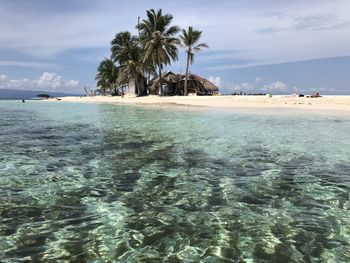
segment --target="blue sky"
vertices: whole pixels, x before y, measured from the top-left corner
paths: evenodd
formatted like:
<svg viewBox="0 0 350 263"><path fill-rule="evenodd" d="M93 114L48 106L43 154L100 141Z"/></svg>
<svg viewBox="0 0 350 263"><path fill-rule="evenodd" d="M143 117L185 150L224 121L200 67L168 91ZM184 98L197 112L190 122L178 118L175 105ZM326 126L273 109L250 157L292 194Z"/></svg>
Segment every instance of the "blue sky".
<svg viewBox="0 0 350 263"><path fill-rule="evenodd" d="M96 69L102 58L110 56L110 42L118 31L128 30L136 34L137 17L145 18L145 10L162 8L164 12L173 14L175 24L185 28L191 25L203 31L203 41L209 43L210 49L197 54L191 71L209 79L219 86L222 92L271 92L275 94L284 94L296 92L309 93L318 91L324 94L350 94L350 11L350 0L309 0L279 1L241 0L213 1L209 0L177 1L140 1L54 0L1 0L0 8L0 88L27 89L81 92L83 86L94 88ZM179 60L169 68L177 72L185 70L185 59L184 50L179 49Z"/></svg>

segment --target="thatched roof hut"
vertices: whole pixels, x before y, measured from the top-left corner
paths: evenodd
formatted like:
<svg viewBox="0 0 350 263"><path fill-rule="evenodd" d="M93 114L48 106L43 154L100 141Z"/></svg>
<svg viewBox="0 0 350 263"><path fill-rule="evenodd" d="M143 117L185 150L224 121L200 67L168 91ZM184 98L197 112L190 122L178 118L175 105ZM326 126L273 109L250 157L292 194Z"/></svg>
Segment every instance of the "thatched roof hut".
<svg viewBox="0 0 350 263"><path fill-rule="evenodd" d="M219 89L211 82L210 81L195 74L189 74L187 89L188 94L189 93L193 93L197 95L209 95L218 94ZM180 82L180 88L182 91L182 95L183 93L185 80L185 76L183 75Z"/></svg>
<svg viewBox="0 0 350 263"><path fill-rule="evenodd" d="M178 95L184 95L184 89L185 75L176 74L170 71L169 71L162 74L162 83L163 95L169 95L167 96ZM188 93L192 93L198 95L210 95L217 94L219 90L215 85L208 80L199 76L195 74L189 74L188 83L187 87ZM151 82L148 88L150 94L160 95L161 93L158 88L159 82L159 77L155 77Z"/></svg>
<svg viewBox="0 0 350 263"><path fill-rule="evenodd" d="M162 81L163 95L173 95L177 94L178 90L178 86L180 78L180 75L169 71L162 73ZM161 91L159 91L159 77L157 77L153 79L152 78L151 83L148 87L149 93L152 94L157 95L161 95Z"/></svg>

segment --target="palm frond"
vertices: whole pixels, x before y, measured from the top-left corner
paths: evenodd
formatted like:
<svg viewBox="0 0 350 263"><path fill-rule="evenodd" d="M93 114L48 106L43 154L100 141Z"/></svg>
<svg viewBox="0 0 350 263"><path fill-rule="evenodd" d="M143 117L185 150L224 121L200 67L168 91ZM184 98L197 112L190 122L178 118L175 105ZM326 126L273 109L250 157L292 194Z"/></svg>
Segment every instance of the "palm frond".
<svg viewBox="0 0 350 263"><path fill-rule="evenodd" d="M197 52L202 50L204 48L209 48L209 46L205 43L201 43L199 44L194 47L193 46L193 50Z"/></svg>
<svg viewBox="0 0 350 263"><path fill-rule="evenodd" d="M143 47L143 57L142 61L144 65L149 64L145 67L151 68L154 73L156 67L160 70L162 70L164 65L169 65L173 60L177 60L178 46L180 42L175 36L181 29L177 26L171 25L173 18L172 14L163 14L162 9L157 10L151 9L146 12L147 18L143 20L138 27L140 34L140 41Z"/></svg>

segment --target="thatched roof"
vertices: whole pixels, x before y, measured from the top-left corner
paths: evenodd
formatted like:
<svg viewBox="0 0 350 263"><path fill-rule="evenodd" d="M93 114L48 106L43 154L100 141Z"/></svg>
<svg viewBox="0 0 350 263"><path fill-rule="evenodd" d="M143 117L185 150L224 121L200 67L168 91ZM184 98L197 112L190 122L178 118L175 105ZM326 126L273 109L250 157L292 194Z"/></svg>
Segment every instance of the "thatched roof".
<svg viewBox="0 0 350 263"><path fill-rule="evenodd" d="M219 89L213 83L206 79L195 74L189 74L188 83L188 93L195 93L198 95L207 95L217 93ZM165 85L168 91L169 95L174 95L183 94L184 90L185 75L176 74L170 71L162 73L162 82L163 86ZM148 87L151 94L158 94L159 77L155 77L151 82L151 85ZM171 94L173 89L176 94Z"/></svg>
<svg viewBox="0 0 350 263"><path fill-rule="evenodd" d="M169 71L162 73L162 83L164 84L174 83L178 83L179 81L179 74L176 74L170 71ZM159 81L159 75L151 80L151 85L149 86L149 90L152 91L156 92L158 87Z"/></svg>
<svg viewBox="0 0 350 263"><path fill-rule="evenodd" d="M189 80L192 80L200 82L203 86L205 90L214 92L218 92L219 89L213 83L206 79L195 74L189 74ZM185 77L183 77L183 80L185 80Z"/></svg>

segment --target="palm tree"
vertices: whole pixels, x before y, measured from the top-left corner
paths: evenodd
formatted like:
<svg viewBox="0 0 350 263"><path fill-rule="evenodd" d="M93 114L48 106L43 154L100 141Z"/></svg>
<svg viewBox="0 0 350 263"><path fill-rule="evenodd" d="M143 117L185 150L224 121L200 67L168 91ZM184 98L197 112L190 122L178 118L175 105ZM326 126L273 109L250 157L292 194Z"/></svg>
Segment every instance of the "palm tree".
<svg viewBox="0 0 350 263"><path fill-rule="evenodd" d="M97 87L99 87L100 93L104 95L106 94L107 89L109 89L109 85L105 79L101 78L100 79L97 75L95 79L97 80Z"/></svg>
<svg viewBox="0 0 350 263"><path fill-rule="evenodd" d="M209 48L209 46L205 43L203 43L197 44L201 36L202 32L203 31L193 30L192 26L189 26L188 30L187 31L183 29L182 30L182 35L180 36L181 44L182 46L186 48L187 58L186 71L184 89L184 94L186 97L187 93L187 86L189 74L189 68L190 64L192 64L194 60L194 52L198 52L199 51L203 48Z"/></svg>
<svg viewBox="0 0 350 263"><path fill-rule="evenodd" d="M112 56L114 62L119 63L120 71L119 81L123 83L129 83L130 81L134 81L135 89L135 93L140 96L144 96L146 92L145 85L146 87L145 79L143 75L143 60L142 53L141 49L139 45L139 39L135 36L134 36L128 31L118 33L115 37L111 42L112 48L111 46Z"/></svg>
<svg viewBox="0 0 350 263"><path fill-rule="evenodd" d="M175 36L180 30L177 26L171 26L173 16L169 14L162 14L162 9L159 9L157 12L153 9L147 11L147 19L142 20L142 21L137 27L140 33L140 41L144 49L143 60L144 63L150 61L158 67L158 74L160 79L158 88L163 94L162 87L162 79L161 75L162 71L164 65L170 65L172 60L176 60L178 58L177 53L178 49L179 41Z"/></svg>
<svg viewBox="0 0 350 263"><path fill-rule="evenodd" d="M97 86L101 88L100 89L103 94L105 94L108 88L110 91L112 94L112 90L116 88L118 76L118 69L115 65L112 59L105 58L99 65L97 74L95 78L97 81Z"/></svg>

